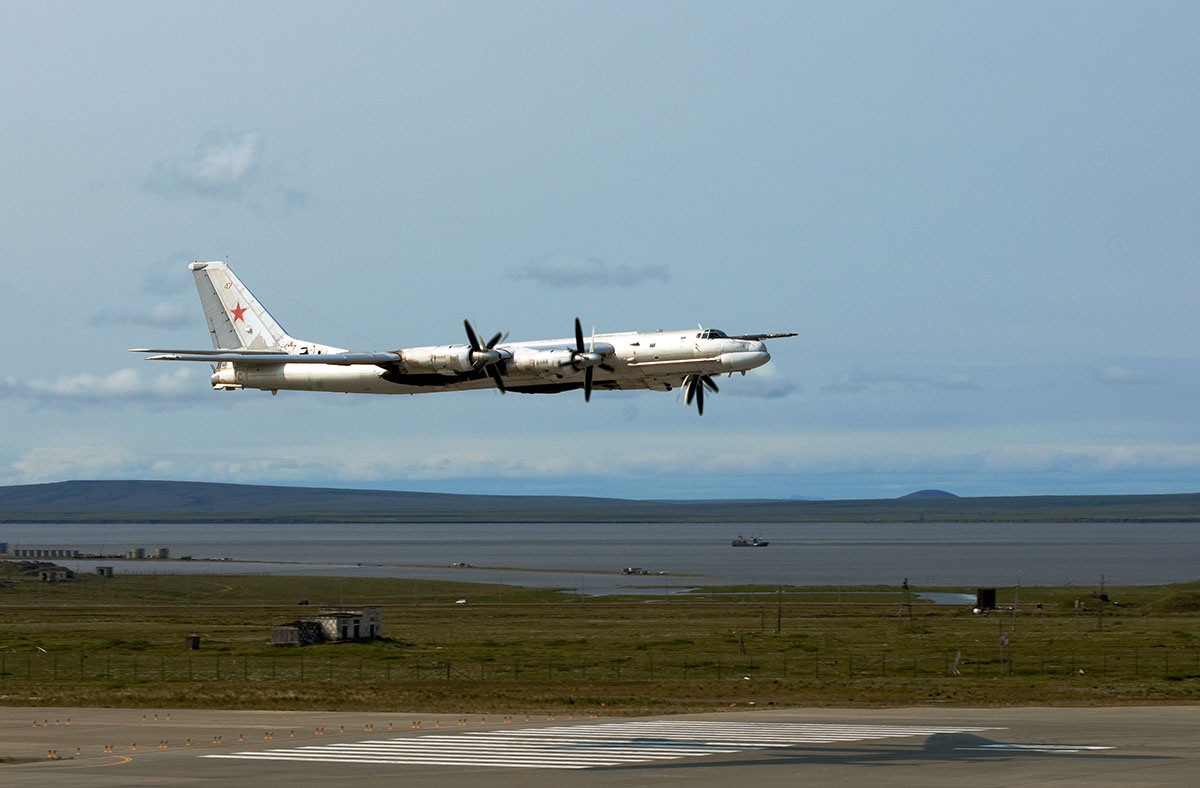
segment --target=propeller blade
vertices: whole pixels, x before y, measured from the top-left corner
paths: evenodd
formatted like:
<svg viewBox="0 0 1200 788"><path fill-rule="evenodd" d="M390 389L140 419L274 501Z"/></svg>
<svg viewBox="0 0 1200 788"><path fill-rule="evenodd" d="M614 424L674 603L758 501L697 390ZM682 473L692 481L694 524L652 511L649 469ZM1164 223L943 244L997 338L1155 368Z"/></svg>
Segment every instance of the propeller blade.
<svg viewBox="0 0 1200 788"><path fill-rule="evenodd" d="M576 343L576 349L578 353L583 354L585 350L583 334L580 319L576 316L574 323Z"/></svg>
<svg viewBox="0 0 1200 788"><path fill-rule="evenodd" d="M477 351L482 349L475 332L469 320L464 320L464 327L472 350Z"/></svg>
<svg viewBox="0 0 1200 788"><path fill-rule="evenodd" d="M710 376L698 374L691 374L684 377L683 386L686 405L690 406L695 399L698 415L703 415L704 399L704 391L706 387L715 393L719 390Z"/></svg>
<svg viewBox="0 0 1200 788"><path fill-rule="evenodd" d="M502 334L498 331L484 346L480 343L479 338L469 320L464 320L464 327L471 350L471 362L475 369L483 368L492 379L502 394L507 393L497 364L501 361L501 353L492 349L502 340Z"/></svg>
<svg viewBox="0 0 1200 788"><path fill-rule="evenodd" d="M502 395L506 393L506 389L501 376L497 365L493 364L490 364L485 367Z"/></svg>
<svg viewBox="0 0 1200 788"><path fill-rule="evenodd" d="M590 401L593 379L593 367L589 366L585 371L584 387L585 397L585 403Z"/></svg>

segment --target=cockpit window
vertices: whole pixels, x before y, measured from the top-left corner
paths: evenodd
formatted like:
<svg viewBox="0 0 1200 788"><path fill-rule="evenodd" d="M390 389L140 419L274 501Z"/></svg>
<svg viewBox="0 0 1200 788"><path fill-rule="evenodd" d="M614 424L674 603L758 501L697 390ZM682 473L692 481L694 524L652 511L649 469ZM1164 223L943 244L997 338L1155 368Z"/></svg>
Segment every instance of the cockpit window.
<svg viewBox="0 0 1200 788"><path fill-rule="evenodd" d="M715 329L706 329L699 332L698 338L703 339L712 339L727 338L728 335L723 331Z"/></svg>

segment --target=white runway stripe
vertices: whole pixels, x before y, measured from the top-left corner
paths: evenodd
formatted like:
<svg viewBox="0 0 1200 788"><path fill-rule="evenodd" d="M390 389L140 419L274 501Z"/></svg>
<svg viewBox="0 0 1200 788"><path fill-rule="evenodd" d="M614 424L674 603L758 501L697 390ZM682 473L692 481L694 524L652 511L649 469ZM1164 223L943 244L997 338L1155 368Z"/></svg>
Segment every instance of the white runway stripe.
<svg viewBox="0 0 1200 788"><path fill-rule="evenodd" d="M531 768L582 769L680 759L771 748L941 734L984 732L993 729L961 726L939 727L886 725L786 724L755 722L664 721L622 722L508 730L415 735L398 738L200 756L214 758L342 763L364 763Z"/></svg>

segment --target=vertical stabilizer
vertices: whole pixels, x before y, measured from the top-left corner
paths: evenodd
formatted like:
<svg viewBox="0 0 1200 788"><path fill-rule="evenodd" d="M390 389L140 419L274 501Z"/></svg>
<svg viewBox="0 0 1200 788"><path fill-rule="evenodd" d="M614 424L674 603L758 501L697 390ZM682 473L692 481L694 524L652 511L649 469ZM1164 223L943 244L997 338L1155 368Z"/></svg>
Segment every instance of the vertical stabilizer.
<svg viewBox="0 0 1200 788"><path fill-rule="evenodd" d="M294 342L223 261L208 262L192 262L189 267L193 273L214 347L218 349L250 349L261 350L281 348Z"/></svg>

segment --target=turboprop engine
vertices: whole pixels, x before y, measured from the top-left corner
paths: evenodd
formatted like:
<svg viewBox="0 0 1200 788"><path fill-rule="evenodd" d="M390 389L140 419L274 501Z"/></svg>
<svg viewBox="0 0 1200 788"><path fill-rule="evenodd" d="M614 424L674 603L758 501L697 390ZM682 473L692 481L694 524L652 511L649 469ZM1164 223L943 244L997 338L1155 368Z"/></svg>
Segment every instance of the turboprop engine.
<svg viewBox="0 0 1200 788"><path fill-rule="evenodd" d="M406 373L434 373L453 376L476 368L472 358L472 348L468 345L452 345L412 348L400 351L402 367Z"/></svg>
<svg viewBox="0 0 1200 788"><path fill-rule="evenodd" d="M513 352L508 364L514 370L525 372L547 372L560 373L564 367L571 367L573 362L573 352L566 349L540 350L524 348L517 348Z"/></svg>

